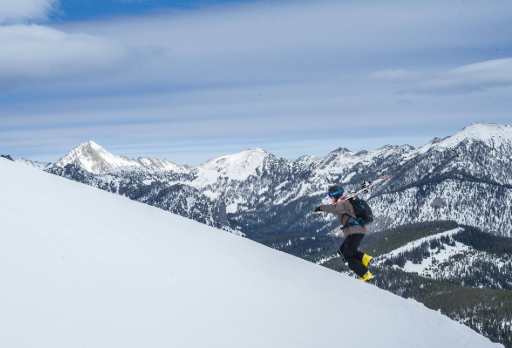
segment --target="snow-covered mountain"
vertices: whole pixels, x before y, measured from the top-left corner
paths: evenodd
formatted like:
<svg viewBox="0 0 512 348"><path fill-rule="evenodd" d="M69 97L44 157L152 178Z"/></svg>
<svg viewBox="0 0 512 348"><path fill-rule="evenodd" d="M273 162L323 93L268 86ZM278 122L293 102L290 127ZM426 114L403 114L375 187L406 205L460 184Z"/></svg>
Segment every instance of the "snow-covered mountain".
<svg viewBox="0 0 512 348"><path fill-rule="evenodd" d="M224 156L211 160L195 168L191 172L196 178L192 181L192 185L200 188L215 184L219 179L226 178L232 181L245 181L252 175L256 175L260 173L266 157L268 156L267 152L259 148L253 148L237 154Z"/></svg>
<svg viewBox="0 0 512 348"><path fill-rule="evenodd" d="M370 180L392 172L396 173L375 190L367 199L377 217L372 229L376 231L408 223L437 220L453 220L459 223L480 227L499 235L512 235L512 210L509 205L512 200L512 126L476 123L469 126L452 136L442 139L435 139L421 147L387 145L375 151L362 151L355 153L343 148L336 149L324 158L304 156L294 161L278 158L258 148L247 150L237 154L219 157L197 167L162 170L153 170L119 161L109 160L110 169L116 163L124 166L101 174L93 175L92 167L98 168L107 162L88 162L79 150L65 157L75 161L60 161L56 164L61 167L66 163L74 163L84 171L69 170L66 177L138 200L154 202L157 207L160 197L168 197L160 191L171 188L183 190L179 198L203 203L211 211L219 211L222 218L212 217L217 223L209 225L241 231L254 240L277 235L304 233L314 233L324 228L311 218L311 209L323 202L328 203L325 193L331 184L341 184L348 190L356 189L365 180ZM101 153L102 158L118 158L100 148L94 153ZM50 166L44 170L60 175L66 171ZM187 209L176 208L172 211L192 218ZM168 208L181 206L166 198ZM204 222L209 219L202 213Z"/></svg>
<svg viewBox="0 0 512 348"><path fill-rule="evenodd" d="M466 286L485 288L512 290L512 256L510 252L512 245L510 239L500 238L465 227L459 227L451 230L434 234L421 238L416 239L373 259L376 265L385 265L399 268L407 272L416 273L424 277L450 282Z"/></svg>
<svg viewBox="0 0 512 348"><path fill-rule="evenodd" d="M344 345L372 347L501 347L468 328L412 300L406 300L358 280L182 217L31 168L22 164L0 159L0 219L2 226L0 249L0 276L3 281L2 292L3 305L0 335L3 346L48 348L81 346L102 347L309 347L340 345L340 332ZM363 320L348 320L341 313L361 313Z"/></svg>
<svg viewBox="0 0 512 348"><path fill-rule="evenodd" d="M189 166L179 166L165 159L154 159L146 157L140 157L137 159L130 159L124 156L113 155L92 141L88 141L79 145L72 150L65 156L61 158L55 163L57 166L64 167L68 164L72 164L89 172L95 174L100 174L108 172L120 167L125 167L143 168L151 170L166 170L179 172L188 170Z"/></svg>

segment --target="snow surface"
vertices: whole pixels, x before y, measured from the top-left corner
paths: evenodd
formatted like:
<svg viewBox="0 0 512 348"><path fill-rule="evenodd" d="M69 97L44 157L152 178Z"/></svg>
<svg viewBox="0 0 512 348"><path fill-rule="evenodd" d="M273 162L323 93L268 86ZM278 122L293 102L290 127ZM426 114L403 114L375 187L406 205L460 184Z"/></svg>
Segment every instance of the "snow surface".
<svg viewBox="0 0 512 348"><path fill-rule="evenodd" d="M426 272L428 272L430 267L435 266L436 263L442 263L449 260L451 256L459 254L465 251L469 251L471 249L462 243L458 242L455 242L455 246L444 245L445 249L441 249L439 253L435 253L435 254L431 252L431 256L422 260L421 264L415 264L409 260L405 263L403 270L407 272L414 272L422 275Z"/></svg>
<svg viewBox="0 0 512 348"><path fill-rule="evenodd" d="M0 340L3 347L65 348L69 347L122 348L139 347L304 347L341 346L376 347L501 347L468 328L412 300L406 300L368 284L231 234L129 199L34 169L22 164L0 159L0 219L1 223L0 268L2 309L0 313Z"/></svg>

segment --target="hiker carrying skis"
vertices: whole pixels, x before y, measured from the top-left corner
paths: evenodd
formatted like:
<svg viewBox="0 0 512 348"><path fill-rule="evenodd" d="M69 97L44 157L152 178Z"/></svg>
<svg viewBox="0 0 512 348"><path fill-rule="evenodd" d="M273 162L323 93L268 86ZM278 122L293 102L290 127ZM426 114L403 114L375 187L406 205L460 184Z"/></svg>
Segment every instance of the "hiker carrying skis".
<svg viewBox="0 0 512 348"><path fill-rule="evenodd" d="M360 280L367 281L374 278L368 269L368 266L373 258L358 250L360 244L366 233L366 227L357 222L354 210L349 200L339 201L344 191L341 186L336 185L329 188L328 195L333 201L333 205L321 205L315 209L315 212L321 211L336 215L341 225L334 232L336 236L342 231L345 238L338 251L339 254L343 256L349 267L354 273L358 275Z"/></svg>

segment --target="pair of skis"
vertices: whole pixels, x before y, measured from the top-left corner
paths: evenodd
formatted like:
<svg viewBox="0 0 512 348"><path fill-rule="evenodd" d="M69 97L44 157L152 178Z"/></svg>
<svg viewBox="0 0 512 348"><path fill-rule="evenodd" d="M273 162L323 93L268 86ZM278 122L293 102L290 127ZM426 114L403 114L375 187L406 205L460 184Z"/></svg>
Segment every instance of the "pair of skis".
<svg viewBox="0 0 512 348"><path fill-rule="evenodd" d="M357 191L352 192L348 195L340 198L339 203L350 199L353 198L358 195L364 193L370 193L373 188L378 184L390 177L390 176L394 174L392 173L383 176L373 181L364 181L360 189L356 190ZM315 218L317 218L322 215L322 212L316 212L315 214Z"/></svg>
<svg viewBox="0 0 512 348"><path fill-rule="evenodd" d="M339 203L350 199L362 193L370 193L373 188L378 184L390 177L393 174L387 174L371 182L367 181L364 181L360 189L357 190L344 197L340 198ZM323 217L323 212L319 211L314 213L314 219L321 217L328 232L330 234L327 224ZM331 235L337 251L339 248L335 239L334 236ZM344 256L340 254L340 255L345 262Z"/></svg>

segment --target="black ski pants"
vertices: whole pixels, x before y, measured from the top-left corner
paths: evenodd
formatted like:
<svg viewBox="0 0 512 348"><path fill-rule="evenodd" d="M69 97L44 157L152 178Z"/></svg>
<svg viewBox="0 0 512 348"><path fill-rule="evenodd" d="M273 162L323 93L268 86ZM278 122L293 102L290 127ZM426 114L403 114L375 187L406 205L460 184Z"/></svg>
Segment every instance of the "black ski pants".
<svg viewBox="0 0 512 348"><path fill-rule="evenodd" d="M344 258L347 263L349 268L360 277L367 273L368 269L367 267L363 265L362 260L364 255L358 248L365 234L352 234L347 236L339 248L339 252Z"/></svg>

